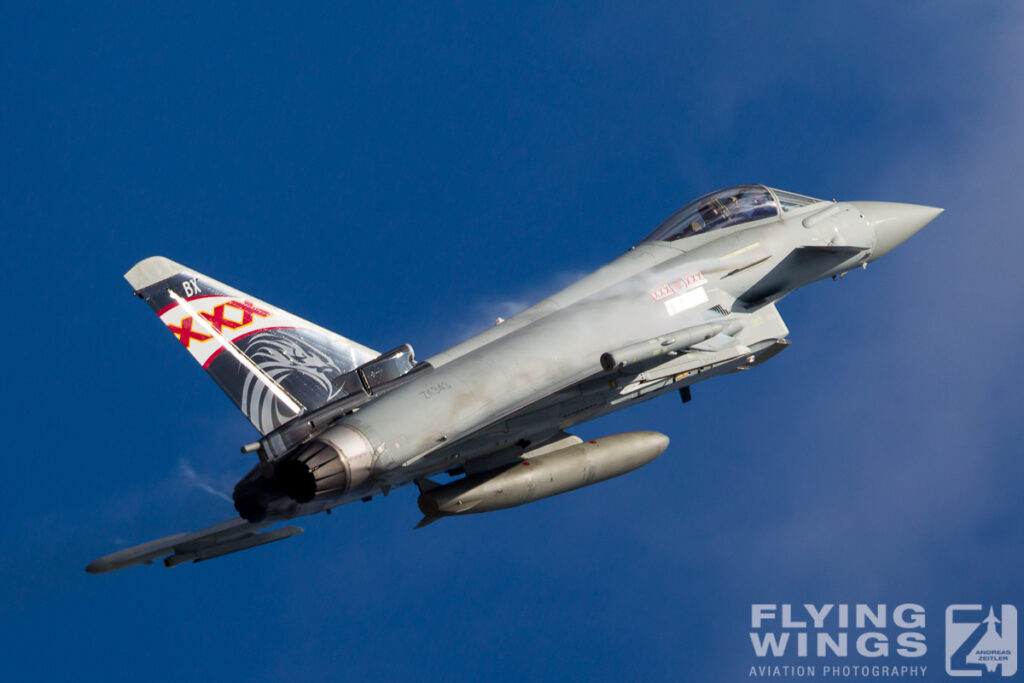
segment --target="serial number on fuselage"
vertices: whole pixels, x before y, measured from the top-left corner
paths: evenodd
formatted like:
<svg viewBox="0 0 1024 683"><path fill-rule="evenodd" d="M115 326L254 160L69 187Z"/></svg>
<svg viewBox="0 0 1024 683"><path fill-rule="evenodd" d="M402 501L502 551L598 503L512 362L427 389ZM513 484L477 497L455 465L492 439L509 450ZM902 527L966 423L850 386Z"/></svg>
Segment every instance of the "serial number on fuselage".
<svg viewBox="0 0 1024 683"><path fill-rule="evenodd" d="M427 400L429 400L435 396L451 388L450 384L446 382L442 382L430 386L419 393Z"/></svg>

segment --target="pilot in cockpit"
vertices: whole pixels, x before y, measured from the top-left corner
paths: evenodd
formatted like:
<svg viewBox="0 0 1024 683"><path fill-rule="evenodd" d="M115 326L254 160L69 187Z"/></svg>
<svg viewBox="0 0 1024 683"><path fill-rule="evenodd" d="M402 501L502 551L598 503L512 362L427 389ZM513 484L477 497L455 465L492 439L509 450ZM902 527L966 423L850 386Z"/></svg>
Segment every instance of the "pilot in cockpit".
<svg viewBox="0 0 1024 683"><path fill-rule="evenodd" d="M789 193L781 193L785 200L782 204L768 187L758 185L742 185L723 189L699 198L674 213L647 237L645 241L672 241L689 236L776 216L781 208L786 209L807 205L818 200Z"/></svg>

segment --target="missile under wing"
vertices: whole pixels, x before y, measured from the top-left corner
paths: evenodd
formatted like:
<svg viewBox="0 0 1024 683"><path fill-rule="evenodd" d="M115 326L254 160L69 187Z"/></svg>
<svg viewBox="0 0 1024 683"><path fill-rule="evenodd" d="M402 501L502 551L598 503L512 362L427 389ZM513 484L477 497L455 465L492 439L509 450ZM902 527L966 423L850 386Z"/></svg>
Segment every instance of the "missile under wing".
<svg viewBox="0 0 1024 683"><path fill-rule="evenodd" d="M146 258L125 275L135 291L256 428L259 438L241 448L259 459L233 490L238 517L198 532L174 535L108 555L88 565L89 572L102 572L163 558L166 566L209 559L296 535L300 527L274 525L415 483L419 489L420 527L444 518L509 508L618 476L655 459L668 448L668 437L652 432L633 432L584 442L567 431L575 425L641 401L677 391L688 402L693 384L716 376L749 370L787 348L789 332L775 305L796 288L867 265L908 239L941 212L930 207L879 202L827 202L754 184L714 191L686 205L621 257L516 316L422 362L407 343L382 354L163 257Z"/></svg>

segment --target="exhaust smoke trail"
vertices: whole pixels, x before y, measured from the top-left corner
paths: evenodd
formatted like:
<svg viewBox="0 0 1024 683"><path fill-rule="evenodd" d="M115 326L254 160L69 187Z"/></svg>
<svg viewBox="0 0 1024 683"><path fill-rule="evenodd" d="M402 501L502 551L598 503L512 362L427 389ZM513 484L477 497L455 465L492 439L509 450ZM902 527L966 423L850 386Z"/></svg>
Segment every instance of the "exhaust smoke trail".
<svg viewBox="0 0 1024 683"><path fill-rule="evenodd" d="M233 503L232 498L224 492L216 488L197 473L185 459L179 460L179 473L191 487L197 488L213 496L228 502Z"/></svg>

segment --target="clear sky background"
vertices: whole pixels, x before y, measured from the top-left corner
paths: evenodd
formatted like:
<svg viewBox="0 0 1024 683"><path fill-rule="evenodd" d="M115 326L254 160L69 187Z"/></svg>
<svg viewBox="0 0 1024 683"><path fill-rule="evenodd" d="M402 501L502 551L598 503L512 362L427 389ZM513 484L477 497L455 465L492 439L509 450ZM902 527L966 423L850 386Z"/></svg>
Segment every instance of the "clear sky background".
<svg viewBox="0 0 1024 683"><path fill-rule="evenodd" d="M1024 603L1021 311L1024 8L1015 2L845 3L464 3L378 3L374 8L248 3L7 4L0 12L0 250L4 287L4 471L0 507L0 680L380 679L453 680L743 680L754 659L748 636L751 603L918 602L928 609L926 664L938 679L943 666L942 614L952 602ZM674 394L577 428L587 438L640 428L665 431L673 444L661 459L622 478L511 511L450 520L416 531L416 492L410 488L305 521L299 538L198 565L86 575L86 563L119 547L210 524L235 514L221 497L255 461L237 451L256 434L132 292L120 275L141 258L160 253L380 350L410 341L424 359L616 257L677 207L718 186L756 181L824 198L902 201L945 207L947 212L899 250L838 283L817 283L779 304L794 345L765 367L698 386L685 408Z"/></svg>

